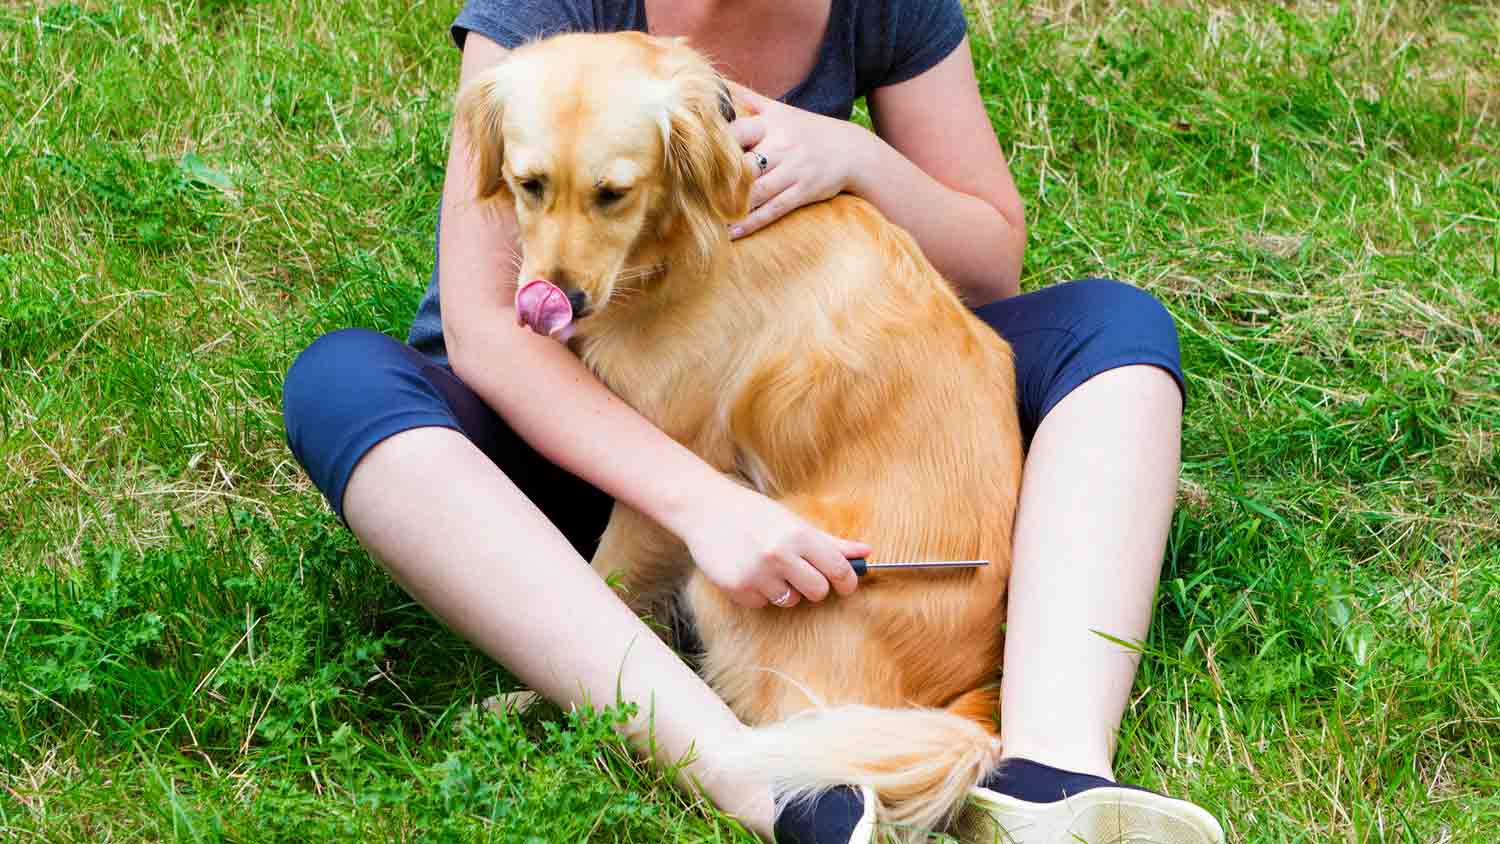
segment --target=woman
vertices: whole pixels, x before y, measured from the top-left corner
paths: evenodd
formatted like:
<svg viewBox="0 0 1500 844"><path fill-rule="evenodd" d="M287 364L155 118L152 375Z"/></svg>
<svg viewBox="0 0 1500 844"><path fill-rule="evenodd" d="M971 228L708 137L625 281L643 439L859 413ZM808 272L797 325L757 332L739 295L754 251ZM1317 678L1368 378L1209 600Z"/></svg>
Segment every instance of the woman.
<svg viewBox="0 0 1500 844"><path fill-rule="evenodd" d="M1031 442L1016 529L1001 714L1008 763L976 796L1017 841L1065 841L1079 795L1133 805L1126 823L1148 835L1163 818L1198 819L1202 842L1218 841L1217 825L1198 807L1111 782L1115 737L1138 657L1092 632L1143 640L1175 496L1183 386L1174 327L1161 305L1133 287L1098 279L1018 295L1025 230L1022 205L979 98L959 0L724 0L642 0L609 4L580 0L470 0L452 26L466 80L524 40L561 31L634 29L685 37L715 60L761 111L731 126L757 171L750 215L730 228L741 238L801 205L846 191L863 196L915 236L929 258L1016 351L1022 420ZM686 771L719 807L776 842L869 840L868 803L859 789L836 789L810 804L777 805L770 784L741 781L716 765L716 752L743 727L716 696L614 596L585 563L617 498L680 536L705 574L746 606L788 605L858 588L846 559L871 551L854 537L831 537L767 498L726 480L612 396L563 345L517 326L511 306L516 226L513 213L487 214L476 205L467 138L455 125L438 227L440 248L433 278L406 344L360 329L326 335L301 355L286 378L284 408L289 443L303 466L362 543L417 600L539 692L560 703L625 699L640 704L635 739L651 717L655 749L666 759L697 753ZM867 94L877 133L848 122L852 101Z"/></svg>

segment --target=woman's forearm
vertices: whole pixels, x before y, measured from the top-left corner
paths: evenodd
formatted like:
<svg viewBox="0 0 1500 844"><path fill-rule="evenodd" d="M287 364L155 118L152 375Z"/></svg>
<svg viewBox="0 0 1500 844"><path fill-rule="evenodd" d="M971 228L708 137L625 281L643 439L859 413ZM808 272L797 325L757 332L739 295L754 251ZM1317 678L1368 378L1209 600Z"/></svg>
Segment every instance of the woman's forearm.
<svg viewBox="0 0 1500 844"><path fill-rule="evenodd" d="M722 476L615 396L562 344L517 325L513 304L517 259L517 228L514 212L504 201L485 203L477 200L469 143L460 120L454 127L443 196L439 256L444 334L450 362L458 376L490 405L519 435L546 458L634 508L681 536L684 507L723 482ZM464 50L462 77L467 78L502 59L505 51L472 33Z"/></svg>
<svg viewBox="0 0 1500 844"><path fill-rule="evenodd" d="M585 480L681 536L685 526L679 520L689 505L723 477L686 448L659 430L611 392L563 345L517 325L508 312L487 335L466 341L460 354L451 358L456 374L491 406L528 443L550 461Z"/></svg>
<svg viewBox="0 0 1500 844"><path fill-rule="evenodd" d="M723 479L714 470L615 396L563 344L518 325L512 301L516 273L511 265L515 225L510 209L496 208L488 221L470 199L445 202L440 255L445 339L453 371L541 455L634 508L681 536L684 526L678 523L684 507ZM449 173L462 172L466 165L452 161Z"/></svg>
<svg viewBox="0 0 1500 844"><path fill-rule="evenodd" d="M850 123L853 142L850 191L877 206L886 217L912 234L929 260L971 306L1018 294L1025 238L1024 221L1011 221L985 200L957 191L941 184L875 134Z"/></svg>

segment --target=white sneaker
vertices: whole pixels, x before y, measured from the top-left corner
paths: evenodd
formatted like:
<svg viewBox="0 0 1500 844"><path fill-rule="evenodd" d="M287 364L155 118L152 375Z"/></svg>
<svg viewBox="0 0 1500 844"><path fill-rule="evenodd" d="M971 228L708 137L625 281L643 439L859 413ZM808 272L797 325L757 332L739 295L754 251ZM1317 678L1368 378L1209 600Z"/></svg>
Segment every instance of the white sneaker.
<svg viewBox="0 0 1500 844"><path fill-rule="evenodd" d="M1099 786L1051 803L1032 803L977 786L971 790L968 803L949 831L967 844L1223 844L1226 836L1217 820L1203 808L1189 802L1131 788Z"/></svg>
<svg viewBox="0 0 1500 844"><path fill-rule="evenodd" d="M859 786L863 802L863 812L849 839L850 844L873 844L875 837L876 818L875 813L875 794L868 786Z"/></svg>

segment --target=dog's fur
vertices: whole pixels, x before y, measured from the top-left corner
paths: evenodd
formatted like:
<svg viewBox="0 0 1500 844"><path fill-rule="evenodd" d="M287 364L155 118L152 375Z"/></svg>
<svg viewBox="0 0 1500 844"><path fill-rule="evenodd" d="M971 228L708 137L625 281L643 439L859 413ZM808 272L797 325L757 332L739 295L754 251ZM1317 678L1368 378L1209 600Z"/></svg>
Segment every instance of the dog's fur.
<svg viewBox="0 0 1500 844"><path fill-rule="evenodd" d="M515 203L523 245L520 279L544 278L589 300L570 345L615 393L714 467L789 506L830 533L869 542L880 559L990 559L992 565L976 570L872 574L853 595L790 608L741 608L697 571L681 542L639 513L617 504L593 564L602 573L620 573L632 604L644 611L679 596L701 632L705 678L743 720L758 727L742 749L745 763L798 792L858 781L877 790L881 817L909 835L944 823L970 785L997 761L998 674L1013 521L1022 461L1009 345L968 311L910 237L862 199L842 196L795 211L761 232L731 243L725 226L745 213L752 177L727 129L728 91L709 63L681 41L615 34L558 36L518 48L461 90L457 109L471 140L481 199Z"/></svg>

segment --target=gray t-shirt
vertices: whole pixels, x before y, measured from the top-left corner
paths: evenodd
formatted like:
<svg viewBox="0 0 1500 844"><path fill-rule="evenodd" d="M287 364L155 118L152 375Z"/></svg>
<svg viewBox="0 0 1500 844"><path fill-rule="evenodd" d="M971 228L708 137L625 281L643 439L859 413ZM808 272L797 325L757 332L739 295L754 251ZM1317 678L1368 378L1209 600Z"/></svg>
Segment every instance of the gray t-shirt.
<svg viewBox="0 0 1500 844"><path fill-rule="evenodd" d="M953 52L965 35L966 24L960 0L831 0L830 16L814 67L805 79L781 98L782 102L827 116L848 120L855 100L882 86L900 83L929 69ZM647 31L645 0L468 0L450 28L453 40L461 50L468 32L478 32L506 48L560 32ZM437 262L407 338L412 347L441 361L446 361L439 303Z"/></svg>

